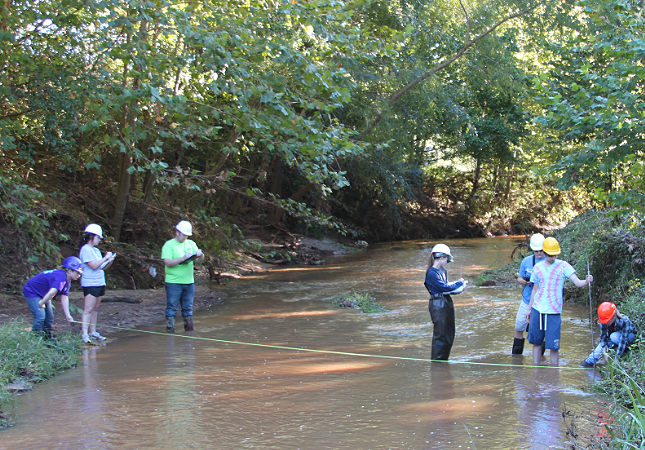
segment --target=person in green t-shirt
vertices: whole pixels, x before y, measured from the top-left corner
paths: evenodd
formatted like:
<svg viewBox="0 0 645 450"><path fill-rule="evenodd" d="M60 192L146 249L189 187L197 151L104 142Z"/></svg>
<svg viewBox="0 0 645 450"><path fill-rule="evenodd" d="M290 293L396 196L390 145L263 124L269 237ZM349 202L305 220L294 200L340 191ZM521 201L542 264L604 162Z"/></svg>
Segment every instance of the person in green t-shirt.
<svg viewBox="0 0 645 450"><path fill-rule="evenodd" d="M161 257L165 265L165 283L167 303L165 314L168 333L174 333L175 318L179 304L181 303L181 312L184 322L185 332L194 330L193 319L194 283L194 261L204 261L204 255L194 241L187 238L192 235L192 226L190 222L183 220L176 225L175 237L164 244Z"/></svg>

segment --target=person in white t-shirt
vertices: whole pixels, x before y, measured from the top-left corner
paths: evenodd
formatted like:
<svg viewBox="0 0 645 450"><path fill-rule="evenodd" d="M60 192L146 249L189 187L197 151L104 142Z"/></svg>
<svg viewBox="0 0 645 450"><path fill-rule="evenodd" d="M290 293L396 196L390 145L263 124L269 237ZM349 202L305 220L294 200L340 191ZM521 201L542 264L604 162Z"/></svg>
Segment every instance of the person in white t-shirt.
<svg viewBox="0 0 645 450"><path fill-rule="evenodd" d="M84 308L82 316L82 338L85 343L91 343L92 338L101 341L107 339L96 331L96 326L98 314L98 308L105 293L106 284L104 270L112 264L116 255L111 252L107 252L103 256L97 246L103 238L102 228L97 224L91 223L84 230L85 234L81 242L81 246L79 256L83 264L83 276L81 280L84 296Z"/></svg>

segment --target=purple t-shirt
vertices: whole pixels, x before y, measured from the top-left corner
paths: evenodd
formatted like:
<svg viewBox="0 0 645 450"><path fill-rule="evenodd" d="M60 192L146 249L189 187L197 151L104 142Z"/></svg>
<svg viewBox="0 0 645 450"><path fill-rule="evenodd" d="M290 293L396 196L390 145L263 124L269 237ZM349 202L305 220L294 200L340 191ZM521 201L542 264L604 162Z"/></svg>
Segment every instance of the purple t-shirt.
<svg viewBox="0 0 645 450"><path fill-rule="evenodd" d="M51 288L57 289L58 291L54 298L59 295L64 295L68 297L71 283L72 282L67 280L67 274L65 270L49 270L42 272L28 280L23 289L23 295L27 298L42 298L48 293Z"/></svg>

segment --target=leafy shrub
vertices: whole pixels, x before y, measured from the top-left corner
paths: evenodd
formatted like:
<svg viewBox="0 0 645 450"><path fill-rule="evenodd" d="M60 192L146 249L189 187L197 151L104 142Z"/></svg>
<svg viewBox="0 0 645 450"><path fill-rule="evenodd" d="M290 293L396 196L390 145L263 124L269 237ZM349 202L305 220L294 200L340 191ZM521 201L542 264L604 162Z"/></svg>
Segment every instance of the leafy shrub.
<svg viewBox="0 0 645 450"><path fill-rule="evenodd" d="M0 201L3 206L0 210L0 221L15 226L21 236L19 240L23 259L36 264L41 256L50 258L58 254L59 248L54 244L53 233L47 219L56 211L50 211L43 203L45 196L41 192L22 183L16 178L0 172ZM66 238L66 236L60 236L57 238Z"/></svg>
<svg viewBox="0 0 645 450"><path fill-rule="evenodd" d="M613 301L617 298L626 297L628 288L645 276L645 236L641 216L637 214L625 215L614 215L612 211L590 211L577 217L565 228L555 231L554 235L560 243L562 254L558 257L571 263L577 270L580 278L587 273L588 265L595 280L592 288L596 306L603 301ZM565 284L565 294L567 298L583 300L586 296L584 290L575 289L570 285Z"/></svg>

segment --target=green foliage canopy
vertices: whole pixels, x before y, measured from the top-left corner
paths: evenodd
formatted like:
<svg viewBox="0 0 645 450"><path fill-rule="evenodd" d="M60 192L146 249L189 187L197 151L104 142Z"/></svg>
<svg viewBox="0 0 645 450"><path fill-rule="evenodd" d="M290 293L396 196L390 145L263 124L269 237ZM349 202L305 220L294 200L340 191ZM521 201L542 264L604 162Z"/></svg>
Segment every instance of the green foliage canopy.
<svg viewBox="0 0 645 450"><path fill-rule="evenodd" d="M43 2L18 1L5 4L0 37L0 66L2 71L0 132L4 157L18 156L30 166L52 160L65 169L98 169L106 156L121 155L122 165L118 195L128 196L130 177L149 172L171 180L178 174L198 173L217 176L229 158L243 164L252 159L276 156L310 182L335 188L348 184L337 162L339 157L361 153L362 147L351 139L354 132L334 118L333 111L349 101L353 82L343 66L343 60L360 60L363 53L379 53L378 47L358 30L346 25L353 12L344 3L323 1L297 2L227 2L180 3L164 1L53 1Z"/></svg>
<svg viewBox="0 0 645 450"><path fill-rule="evenodd" d="M642 100L645 76L643 65L645 24L642 3L626 0L590 0L577 2L577 22L572 22L568 32L553 40L550 53L553 57L551 68L533 80L540 93L539 99L548 112L539 122L557 131L561 137L562 156L546 171L563 175L559 185L564 188L580 185L593 189L596 199L626 209L643 209L645 202L643 176L645 171L643 145L645 108Z"/></svg>

